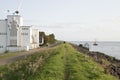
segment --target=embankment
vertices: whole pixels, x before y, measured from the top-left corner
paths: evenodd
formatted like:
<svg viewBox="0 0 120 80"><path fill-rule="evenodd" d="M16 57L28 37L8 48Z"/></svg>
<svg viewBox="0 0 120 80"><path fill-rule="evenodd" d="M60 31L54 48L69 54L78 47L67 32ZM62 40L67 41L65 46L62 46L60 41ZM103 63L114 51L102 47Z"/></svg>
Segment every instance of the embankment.
<svg viewBox="0 0 120 80"><path fill-rule="evenodd" d="M114 57L109 56L104 54L105 53L97 52L90 52L89 49L86 48L81 45L82 46L78 46L74 44L71 44L72 46L80 52L81 52L89 56L95 61L101 65L103 66L104 70L104 72L110 74L119 78L120 80L120 60L119 60Z"/></svg>
<svg viewBox="0 0 120 80"><path fill-rule="evenodd" d="M4 65L5 66L0 66L0 80L118 80L118 78L109 74L105 73L104 69L101 65L94 61L88 56L84 54L83 53L76 50L69 44L68 43L64 43L48 49L41 52L37 52L28 56L25 58L17 61L10 64ZM76 49L80 49L78 47L73 45Z"/></svg>

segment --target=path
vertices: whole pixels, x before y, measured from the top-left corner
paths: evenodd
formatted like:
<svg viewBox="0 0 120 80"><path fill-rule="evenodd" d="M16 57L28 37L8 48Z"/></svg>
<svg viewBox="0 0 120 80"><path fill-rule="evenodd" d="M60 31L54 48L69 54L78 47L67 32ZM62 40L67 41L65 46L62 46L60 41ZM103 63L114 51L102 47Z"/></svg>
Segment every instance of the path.
<svg viewBox="0 0 120 80"><path fill-rule="evenodd" d="M52 48L50 47L43 47L45 48L41 48L33 49L29 51L23 52L19 52L15 54L18 54L10 57L0 59L0 66L3 65L13 62L20 59L24 58L29 55L33 54L37 52L46 50L47 49Z"/></svg>
<svg viewBox="0 0 120 80"><path fill-rule="evenodd" d="M1 59L0 60L0 66L13 62L17 60L23 59L24 58L29 55L33 54L37 52L46 50L56 46L60 44L61 44L61 42L57 42L57 43L50 45L46 47L42 47L30 50L31 51L22 52L18 52L17 55L5 58Z"/></svg>

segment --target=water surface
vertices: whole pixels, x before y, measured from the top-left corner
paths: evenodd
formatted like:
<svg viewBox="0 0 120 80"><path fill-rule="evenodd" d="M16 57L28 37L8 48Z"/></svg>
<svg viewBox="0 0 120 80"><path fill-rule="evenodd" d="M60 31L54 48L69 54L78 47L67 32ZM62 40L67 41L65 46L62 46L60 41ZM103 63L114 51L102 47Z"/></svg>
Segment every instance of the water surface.
<svg viewBox="0 0 120 80"><path fill-rule="evenodd" d="M88 44L87 47L89 47L89 49L90 51L98 51L98 52L101 52L106 54L110 56L116 57L117 59L120 59L120 42L97 42L98 45L96 46L93 45L93 42L90 42L90 41L72 41L72 43L75 43L76 44L79 45L79 44L82 44L83 46L86 46L85 44L87 43ZM90 45L88 46L88 45Z"/></svg>

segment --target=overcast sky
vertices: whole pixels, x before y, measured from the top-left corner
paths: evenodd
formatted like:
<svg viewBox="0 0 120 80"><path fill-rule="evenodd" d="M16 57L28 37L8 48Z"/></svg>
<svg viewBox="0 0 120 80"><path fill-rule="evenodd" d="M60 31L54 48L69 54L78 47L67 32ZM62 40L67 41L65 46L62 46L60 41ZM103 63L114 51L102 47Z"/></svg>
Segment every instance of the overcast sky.
<svg viewBox="0 0 120 80"><path fill-rule="evenodd" d="M61 40L74 41L92 41L95 39L97 39L99 41L120 41L120 0L23 0L22 4L20 7L20 15L22 15L24 19L24 25L34 25L38 27L41 31L45 31L47 33L54 33L57 39ZM0 5L0 19L2 19L6 18L6 15L11 14L19 7L21 0L1 0ZM8 14L7 10L11 10L10 11Z"/></svg>

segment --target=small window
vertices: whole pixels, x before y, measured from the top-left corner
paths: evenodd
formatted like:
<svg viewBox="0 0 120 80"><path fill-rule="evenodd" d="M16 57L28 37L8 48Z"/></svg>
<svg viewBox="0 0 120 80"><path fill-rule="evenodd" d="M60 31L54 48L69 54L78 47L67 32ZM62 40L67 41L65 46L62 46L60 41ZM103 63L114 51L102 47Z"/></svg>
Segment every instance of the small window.
<svg viewBox="0 0 120 80"><path fill-rule="evenodd" d="M0 46L0 48L3 48L3 46Z"/></svg>
<svg viewBox="0 0 120 80"><path fill-rule="evenodd" d="M28 33L21 33L21 35L28 35Z"/></svg>
<svg viewBox="0 0 120 80"><path fill-rule="evenodd" d="M7 35L7 33L0 32L0 35Z"/></svg>
<svg viewBox="0 0 120 80"><path fill-rule="evenodd" d="M28 30L28 28L22 28L22 30Z"/></svg>

